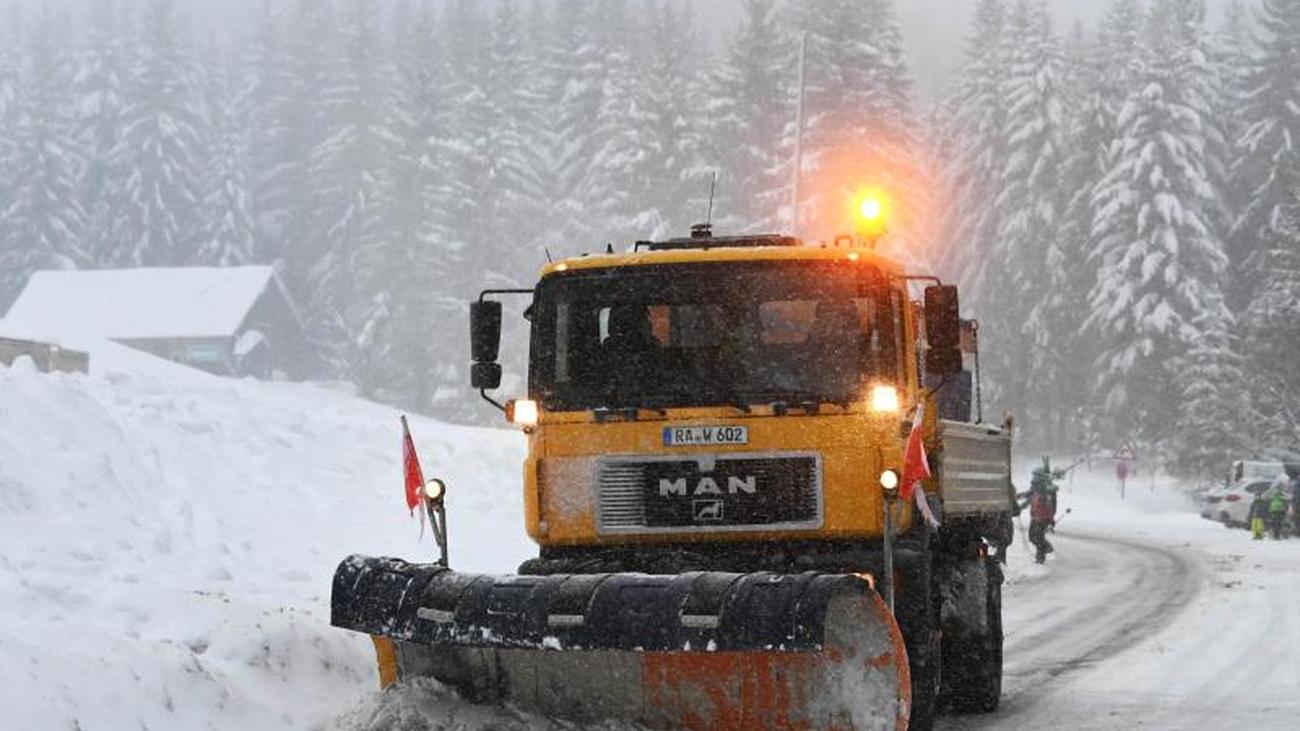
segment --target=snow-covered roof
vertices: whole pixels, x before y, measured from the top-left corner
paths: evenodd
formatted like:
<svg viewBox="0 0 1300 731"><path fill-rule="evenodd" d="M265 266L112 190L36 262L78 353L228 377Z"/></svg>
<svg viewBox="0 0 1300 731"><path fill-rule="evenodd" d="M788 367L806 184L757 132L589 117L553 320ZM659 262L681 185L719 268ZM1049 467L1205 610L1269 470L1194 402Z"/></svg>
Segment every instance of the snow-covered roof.
<svg viewBox="0 0 1300 731"><path fill-rule="evenodd" d="M187 337L222 337L234 335L256 302L270 286L278 286L271 266L241 266L237 267L201 267L39 271L33 274L3 320L4 332L53 337L70 336L127 339Z"/></svg>

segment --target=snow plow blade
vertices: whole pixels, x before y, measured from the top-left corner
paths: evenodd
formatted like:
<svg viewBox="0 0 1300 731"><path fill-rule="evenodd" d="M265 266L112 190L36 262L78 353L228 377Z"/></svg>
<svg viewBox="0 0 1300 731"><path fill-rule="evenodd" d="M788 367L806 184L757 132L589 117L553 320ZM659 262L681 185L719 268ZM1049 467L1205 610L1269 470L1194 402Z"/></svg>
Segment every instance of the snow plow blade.
<svg viewBox="0 0 1300 731"><path fill-rule="evenodd" d="M508 703L550 717L585 722L614 720L651 728L718 729L906 729L910 699L908 665L902 638L892 615L866 580L853 575L695 572L676 575L612 574L531 576L495 576L457 573L437 565L413 564L396 559L353 556L341 562L334 579L331 624L374 636L383 683L426 675L454 688L473 703Z"/></svg>

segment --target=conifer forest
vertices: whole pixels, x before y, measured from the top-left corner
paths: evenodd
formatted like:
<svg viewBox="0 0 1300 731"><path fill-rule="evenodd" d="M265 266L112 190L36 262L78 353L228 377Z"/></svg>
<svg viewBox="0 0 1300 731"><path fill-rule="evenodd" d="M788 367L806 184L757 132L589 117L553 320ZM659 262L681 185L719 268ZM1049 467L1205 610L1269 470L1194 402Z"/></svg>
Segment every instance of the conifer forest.
<svg viewBox="0 0 1300 731"><path fill-rule="evenodd" d="M1106 451L1130 439L1176 474L1210 480L1234 457L1300 458L1300 0L1244 0L1207 7L1203 0L1109 0L1099 22L1062 27L1038 0L975 0L960 67L937 94L918 92L892 0L735 0L736 25L709 41L689 5L671 0L285 0L257 5L232 36L213 34L178 0L99 0L82 4L5 3L0 13L0 313L36 270L141 266L273 264L306 327L313 379L351 383L362 396L455 422L489 419L468 383L467 302L485 287L530 287L547 258L630 248L635 240L683 236L710 213L716 233L787 232L829 242L848 225L846 202L864 182L889 191L894 211L885 251L961 285L963 316L978 318L985 417L1015 414L1018 440L1032 449ZM506 388L522 389L526 323L507 309ZM800 38L806 50L800 205L791 206Z"/></svg>

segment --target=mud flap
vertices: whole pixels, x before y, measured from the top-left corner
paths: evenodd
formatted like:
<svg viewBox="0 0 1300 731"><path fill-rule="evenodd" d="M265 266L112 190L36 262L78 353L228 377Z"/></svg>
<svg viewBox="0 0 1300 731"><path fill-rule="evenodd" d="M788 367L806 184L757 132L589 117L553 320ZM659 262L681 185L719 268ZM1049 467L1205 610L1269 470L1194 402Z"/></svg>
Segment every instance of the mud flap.
<svg viewBox="0 0 1300 731"><path fill-rule="evenodd" d="M867 582L853 575L697 572L670 576L631 574L508 576L463 575L434 566L355 556L345 560L336 572L332 600L332 625L392 639L399 677L432 676L476 702L507 702L553 717L584 721L613 719L655 728L906 729L910 690L906 652L895 620Z"/></svg>

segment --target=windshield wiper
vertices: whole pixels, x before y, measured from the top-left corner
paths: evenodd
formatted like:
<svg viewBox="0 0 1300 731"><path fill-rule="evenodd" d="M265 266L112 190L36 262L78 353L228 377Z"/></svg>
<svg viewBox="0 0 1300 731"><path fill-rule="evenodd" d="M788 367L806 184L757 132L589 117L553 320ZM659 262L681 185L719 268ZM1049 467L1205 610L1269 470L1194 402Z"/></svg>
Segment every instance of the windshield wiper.
<svg viewBox="0 0 1300 731"><path fill-rule="evenodd" d="M745 396L733 384L717 381L713 381L716 388L715 394L719 395L726 401L726 405L732 406L742 412L747 414L751 412L751 408Z"/></svg>
<svg viewBox="0 0 1300 731"><path fill-rule="evenodd" d="M764 395L765 401L769 399L775 412L780 406L801 408L809 413L816 413L823 403L831 404L847 410L852 400L848 398L834 398L819 392L808 389L769 389L758 392Z"/></svg>

